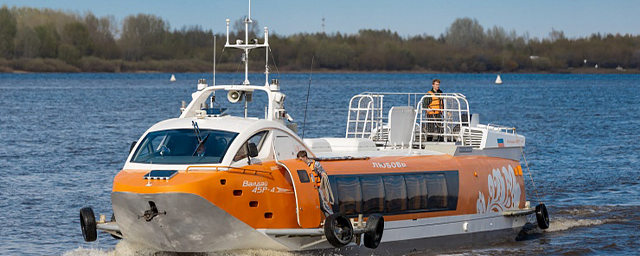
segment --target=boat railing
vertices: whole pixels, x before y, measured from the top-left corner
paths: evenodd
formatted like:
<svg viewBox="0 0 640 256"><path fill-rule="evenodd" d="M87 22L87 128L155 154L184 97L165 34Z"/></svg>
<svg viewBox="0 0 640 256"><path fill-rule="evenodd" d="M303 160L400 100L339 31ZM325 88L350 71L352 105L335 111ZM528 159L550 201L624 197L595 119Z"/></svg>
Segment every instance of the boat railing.
<svg viewBox="0 0 640 256"><path fill-rule="evenodd" d="M461 128L469 126L470 114L467 100L464 95L457 93L430 94L418 93L365 92L351 98L349 105L349 110L346 131L346 138L371 138L377 145L422 148L430 143L443 142L466 144L464 138L466 133L470 134L470 130ZM411 134L400 135L400 139L396 136L389 137L393 127L411 128ZM438 108L430 108L428 104L422 104L428 99L433 99L438 98L442 103ZM398 110L404 114L397 114L391 121L392 109L401 106L405 106ZM412 115L406 111L414 111ZM385 103L391 106L387 107Z"/></svg>
<svg viewBox="0 0 640 256"><path fill-rule="evenodd" d="M463 127L469 127L470 121L470 115L469 106L465 96L457 93L449 94L429 94L422 96L418 105L418 116L415 121L419 124L420 128L417 132L417 146L422 147L430 142L459 142L459 144L466 145L464 138L470 135L466 131ZM427 103L428 98L434 101L438 100L441 102L440 106L432 107Z"/></svg>
<svg viewBox="0 0 640 256"><path fill-rule="evenodd" d="M346 130L346 138L362 138L379 137L383 135L380 132L373 134L373 131L379 131L386 119L384 115L382 106L384 97L384 95L359 94L350 99L347 125Z"/></svg>
<svg viewBox="0 0 640 256"><path fill-rule="evenodd" d="M479 124L478 127L483 127L489 130L493 130L501 133L514 134L515 134L516 128L514 127L503 126L489 123L485 125Z"/></svg>

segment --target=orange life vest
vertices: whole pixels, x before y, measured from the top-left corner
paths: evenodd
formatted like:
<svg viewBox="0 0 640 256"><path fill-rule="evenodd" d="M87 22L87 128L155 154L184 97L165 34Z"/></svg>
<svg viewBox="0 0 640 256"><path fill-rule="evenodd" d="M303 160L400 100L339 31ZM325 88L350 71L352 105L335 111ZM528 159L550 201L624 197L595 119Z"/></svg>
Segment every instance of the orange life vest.
<svg viewBox="0 0 640 256"><path fill-rule="evenodd" d="M441 111L433 109L443 109L443 106L440 98L436 96L434 92L433 91L429 91L428 93L433 95L431 98L431 102L428 106L429 109L432 109L428 111L427 114L432 115L437 115L441 114Z"/></svg>

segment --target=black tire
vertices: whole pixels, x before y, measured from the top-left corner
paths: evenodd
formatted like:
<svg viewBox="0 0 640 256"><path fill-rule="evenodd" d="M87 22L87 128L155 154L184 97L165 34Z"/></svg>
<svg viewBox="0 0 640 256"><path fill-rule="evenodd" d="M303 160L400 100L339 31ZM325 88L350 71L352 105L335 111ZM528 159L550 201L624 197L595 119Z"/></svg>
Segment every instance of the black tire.
<svg viewBox="0 0 640 256"><path fill-rule="evenodd" d="M535 210L537 222L539 227L544 230L545 229L549 228L549 217L547 209L545 205L546 204L541 204L537 205Z"/></svg>
<svg viewBox="0 0 640 256"><path fill-rule="evenodd" d="M353 228L349 219L345 217L338 213L334 213L325 219L324 228L324 233L326 238L331 245L337 248L344 246L348 244L352 241L353 237Z"/></svg>
<svg viewBox="0 0 640 256"><path fill-rule="evenodd" d="M112 214L111 219L110 221L112 222L116 222L116 219L115 214ZM118 239L118 240L122 239L121 237L111 234L110 234L114 239ZM119 231L118 233L121 235Z"/></svg>
<svg viewBox="0 0 640 256"><path fill-rule="evenodd" d="M97 226L95 216L92 208L88 207L83 207L85 208L80 209L80 219L82 232L85 242L94 242L97 238Z"/></svg>
<svg viewBox="0 0 640 256"><path fill-rule="evenodd" d="M365 247L372 249L376 249L379 245L382 238L383 233L384 229L384 218L380 215L374 214L370 215L366 223L366 231L364 235L364 243Z"/></svg>

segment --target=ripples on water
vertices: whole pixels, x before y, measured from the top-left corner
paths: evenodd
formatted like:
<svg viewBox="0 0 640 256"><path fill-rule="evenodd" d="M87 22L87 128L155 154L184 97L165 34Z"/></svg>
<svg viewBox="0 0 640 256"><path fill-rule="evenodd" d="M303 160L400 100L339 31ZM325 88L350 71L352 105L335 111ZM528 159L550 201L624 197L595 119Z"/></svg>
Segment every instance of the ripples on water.
<svg viewBox="0 0 640 256"><path fill-rule="evenodd" d="M467 96L472 112L481 114L481 122L514 126L527 138L526 155L541 199L548 205L551 216L551 228L545 231L529 227L516 242L450 251L421 251L414 254L475 255L534 254L618 254L635 255L640 248L637 229L640 225L640 177L637 167L640 149L640 105L637 101L640 93L640 75L502 75L504 85L493 85L493 75L417 74L314 74L307 116L306 137L343 137L346 122L348 102L351 96L363 91L427 92L431 79L440 78L444 92L460 92ZM156 122L179 115L180 100L188 101L198 78L211 78L210 74L178 74L178 82L168 83L169 74L0 74L0 167L3 173L0 179L0 255L174 255L169 253L158 253L143 246L113 239L107 234L99 233L98 242L86 243L82 239L77 211L84 206L92 206L97 213L111 214L110 195L112 181L126 158L130 143ZM286 108L302 127L309 74L272 76L278 78L287 97ZM249 250L205 255L302 255L292 253L260 250ZM535 204L538 200L528 179L527 199ZM224 74L217 77L218 83L232 82L232 75ZM263 76L256 75L249 78L255 83L261 83ZM251 113L260 113L261 108L255 107ZM265 100L256 95L256 103Z"/></svg>

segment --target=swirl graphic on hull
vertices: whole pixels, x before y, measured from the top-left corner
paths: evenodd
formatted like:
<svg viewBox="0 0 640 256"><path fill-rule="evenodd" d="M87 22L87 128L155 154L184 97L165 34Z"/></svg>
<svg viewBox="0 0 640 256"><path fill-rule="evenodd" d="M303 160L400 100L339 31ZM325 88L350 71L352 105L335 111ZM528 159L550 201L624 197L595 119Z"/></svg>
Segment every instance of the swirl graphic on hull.
<svg viewBox="0 0 640 256"><path fill-rule="evenodd" d="M492 174L488 175L488 184L489 196L488 201L485 200L485 196L482 191L479 191L479 197L477 200L477 214L492 212L499 212L516 208L520 205L521 190L520 185L516 180L514 169L510 166L500 168L493 169Z"/></svg>

